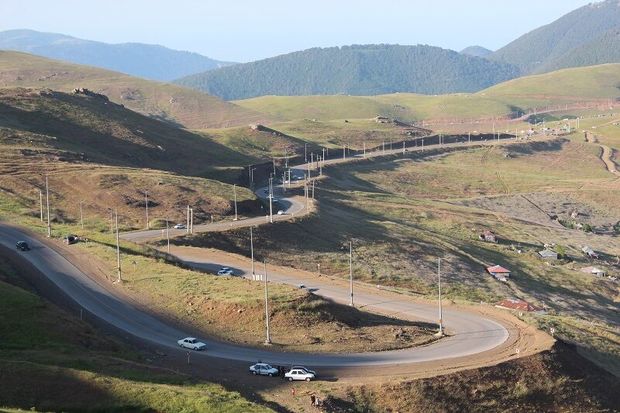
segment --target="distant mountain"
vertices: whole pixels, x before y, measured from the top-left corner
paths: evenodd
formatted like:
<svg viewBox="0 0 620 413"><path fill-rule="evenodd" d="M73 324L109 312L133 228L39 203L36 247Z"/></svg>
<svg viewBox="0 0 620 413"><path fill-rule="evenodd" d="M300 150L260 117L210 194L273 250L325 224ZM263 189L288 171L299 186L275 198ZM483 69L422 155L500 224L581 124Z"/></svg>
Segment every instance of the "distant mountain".
<svg viewBox="0 0 620 413"><path fill-rule="evenodd" d="M617 50L604 52L601 42L613 41L613 31L620 28L620 2L616 0L607 0L602 2L588 4L567 14L555 21L530 32L524 35L487 57L495 61L514 65L520 68L523 73L535 73L567 67L586 65L611 62L620 62L617 58L611 58L618 55ZM593 51L588 50L588 45L592 46L597 50Z"/></svg>
<svg viewBox="0 0 620 413"><path fill-rule="evenodd" d="M588 66L609 63L615 63L620 62L620 28L616 28L605 33L601 36L583 45L578 47L559 57L548 61L537 70L540 72L547 72L563 68Z"/></svg>
<svg viewBox="0 0 620 413"><path fill-rule="evenodd" d="M470 46L460 51L461 54L477 57L486 57L489 55L493 53L493 51L488 49L481 46L476 45L474 46Z"/></svg>
<svg viewBox="0 0 620 413"><path fill-rule="evenodd" d="M266 95L317 95L332 94L373 95L397 92L410 92L428 94L476 91L519 75L518 68L508 64L493 62L481 58L464 55L453 51L425 45L410 46L390 45L356 45L342 47L314 48L250 63L234 65L179 79L176 83L201 90L228 100L241 99Z"/></svg>
<svg viewBox="0 0 620 413"><path fill-rule="evenodd" d="M233 63L219 61L194 53L169 49L164 46L134 43L110 44L76 38L60 34L39 32L30 30L8 30L0 33L0 49L21 51L46 57L113 70L136 76L154 80L167 81L188 75L230 65Z"/></svg>

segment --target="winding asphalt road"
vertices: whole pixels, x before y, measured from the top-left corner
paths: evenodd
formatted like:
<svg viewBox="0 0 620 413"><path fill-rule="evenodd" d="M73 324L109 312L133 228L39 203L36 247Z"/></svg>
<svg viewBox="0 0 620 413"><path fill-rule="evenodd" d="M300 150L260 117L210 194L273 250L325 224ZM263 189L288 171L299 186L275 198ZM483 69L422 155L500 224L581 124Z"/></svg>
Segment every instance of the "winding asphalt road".
<svg viewBox="0 0 620 413"><path fill-rule="evenodd" d="M281 352L245 347L213 340L203 340L207 345L207 352L198 356L214 357L249 362L260 360L276 364L304 364L314 366L346 367L408 364L470 356L494 349L506 342L510 335L507 329L499 323L478 314L454 309L444 309L444 325L449 335L429 345L395 351L337 354L320 354ZM81 271L57 251L47 246L34 236L16 227L0 222L0 243L13 249L17 240L25 240L32 246L32 250L21 254L84 309L104 321L142 340L177 349L176 341L180 338L194 335L190 332L181 330L133 306L116 295L113 289L100 284ZM402 314L407 318L437 323L437 305L417 303L405 298L389 298L369 288L364 288L355 294L356 306L386 314ZM347 286L326 278L304 278L292 270L280 269L269 273L269 281L297 285L303 283L315 293L336 302L347 303L350 297ZM211 261L206 252L197 254L175 249L174 253L189 264L201 269L212 269L229 263ZM200 231L224 230L233 227L242 227L265 223L267 218L259 217L239 221L198 226L194 229ZM275 220L288 219L291 215L304 213L305 203L301 197L286 198L281 192L278 197L289 204L286 208L286 215L274 216ZM160 229L122 234L124 239L139 242L164 236ZM300 176L307 170L307 163L293 168L293 175ZM230 264L239 271L249 275L251 270ZM346 162L346 160L327 160L325 164ZM258 188L257 195L265 197L264 188ZM182 235L185 231L176 231L170 235Z"/></svg>
<svg viewBox="0 0 620 413"><path fill-rule="evenodd" d="M442 339L431 345L402 350L365 353L335 354L285 353L234 345L213 340L203 340L207 345L207 352L198 355L251 362L261 360L276 364L304 364L314 366L327 366L342 367L403 364L429 361L471 355L490 350L506 341L509 335L507 330L497 322L474 314L461 311L447 310L444 314L445 325L452 335ZM0 244L13 249L16 240L25 240L32 246L32 250L22 253L25 258L84 309L104 321L138 338L167 347L178 348L175 343L179 338L194 335L190 332L180 330L122 300L111 291L87 276L58 252L42 243L39 239L18 228L2 223L0 227ZM433 306L398 300L386 301L384 297L365 292L355 296L357 305L375 307L383 311L413 314L419 319L431 321L436 318L437 309ZM341 302L348 297L348 291L317 283L313 287L317 288L316 293ZM274 281L287 282L284 274L270 274Z"/></svg>

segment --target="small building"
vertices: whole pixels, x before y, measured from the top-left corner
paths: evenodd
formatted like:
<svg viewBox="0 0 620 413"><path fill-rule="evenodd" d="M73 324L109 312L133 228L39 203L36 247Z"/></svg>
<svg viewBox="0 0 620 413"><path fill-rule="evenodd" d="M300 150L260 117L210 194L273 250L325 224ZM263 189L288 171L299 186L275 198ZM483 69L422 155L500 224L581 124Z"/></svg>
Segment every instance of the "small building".
<svg viewBox="0 0 620 413"><path fill-rule="evenodd" d="M553 250L549 249L545 249L543 250L538 252L539 256L543 259L548 260L557 260L558 258L558 253Z"/></svg>
<svg viewBox="0 0 620 413"><path fill-rule="evenodd" d="M486 242L491 242L496 243L497 241L496 235L491 231L489 230L485 230L479 235L479 239Z"/></svg>
<svg viewBox="0 0 620 413"><path fill-rule="evenodd" d="M487 272L497 279L497 280L506 282L507 280L510 276L510 270L507 269L499 265L494 265L486 268Z"/></svg>
<svg viewBox="0 0 620 413"><path fill-rule="evenodd" d="M536 312L544 310L539 307L533 305L523 300L517 299L506 299L497 303L494 307L501 308L511 310L515 310L525 312Z"/></svg>
<svg viewBox="0 0 620 413"><path fill-rule="evenodd" d="M593 266L589 266L581 269L580 271L584 273L590 274L601 277L605 275L605 271Z"/></svg>
<svg viewBox="0 0 620 413"><path fill-rule="evenodd" d="M589 258L593 258L598 259L599 257L598 253L595 252L592 248L588 246L584 246L582 249L582 253L583 251Z"/></svg>

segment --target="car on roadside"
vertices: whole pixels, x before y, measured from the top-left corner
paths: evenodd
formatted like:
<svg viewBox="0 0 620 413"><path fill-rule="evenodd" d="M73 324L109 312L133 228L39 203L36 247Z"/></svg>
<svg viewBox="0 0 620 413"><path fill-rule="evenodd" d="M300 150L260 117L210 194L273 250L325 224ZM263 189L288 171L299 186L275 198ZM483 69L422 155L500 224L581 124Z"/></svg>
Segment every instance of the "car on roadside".
<svg viewBox="0 0 620 413"><path fill-rule="evenodd" d="M191 337L187 337L177 341L177 342L180 347L189 349L197 351L202 351L206 350L206 344L197 340L196 338Z"/></svg>
<svg viewBox="0 0 620 413"><path fill-rule="evenodd" d="M279 375L279 370L266 363L257 363L249 367L249 372L254 375L263 375L271 377Z"/></svg>
<svg viewBox="0 0 620 413"><path fill-rule="evenodd" d="M217 273L217 275L234 275L234 273L232 269L228 267L222 267Z"/></svg>
<svg viewBox="0 0 620 413"><path fill-rule="evenodd" d="M278 210L277 215L284 215L284 211L282 210Z"/></svg>
<svg viewBox="0 0 620 413"><path fill-rule="evenodd" d="M68 245L76 244L77 243L79 239L77 236L71 234L64 237L63 241Z"/></svg>
<svg viewBox="0 0 620 413"><path fill-rule="evenodd" d="M174 225L173 229L185 229L187 228L185 224L182 224L181 223Z"/></svg>
<svg viewBox="0 0 620 413"><path fill-rule="evenodd" d="M316 379L316 374L304 368L300 367L293 367L288 372L284 374L284 377L290 381L310 381Z"/></svg>
<svg viewBox="0 0 620 413"><path fill-rule="evenodd" d="M30 248L29 244L25 241L18 241L16 244L16 249L22 251L29 251L30 249Z"/></svg>

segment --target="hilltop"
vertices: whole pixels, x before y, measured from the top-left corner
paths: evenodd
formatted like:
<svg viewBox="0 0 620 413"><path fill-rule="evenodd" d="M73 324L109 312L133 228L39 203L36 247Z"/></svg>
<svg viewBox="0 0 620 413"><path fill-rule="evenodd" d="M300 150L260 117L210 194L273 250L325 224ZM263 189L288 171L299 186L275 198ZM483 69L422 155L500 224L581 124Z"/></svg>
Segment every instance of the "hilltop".
<svg viewBox="0 0 620 413"><path fill-rule="evenodd" d="M179 79L176 83L213 94L227 100L241 99L265 95L325 95L334 94L357 95L373 95L397 92L409 92L429 94L476 91L519 75L518 68L508 64L492 62L481 58L464 55L450 50L424 45L409 46L391 45L354 45L342 47L315 48L283 55L250 63L226 67Z"/></svg>
<svg viewBox="0 0 620 413"><path fill-rule="evenodd" d="M608 0L601 2L588 4L565 15L553 22L532 31L522 36L487 57L492 60L517 66L524 73L534 73L555 69L585 65L591 65L610 62L602 40L610 31L620 29L620 3L616 0ZM598 52L589 50L583 46L592 44ZM619 62L613 58L612 62Z"/></svg>
<svg viewBox="0 0 620 413"><path fill-rule="evenodd" d="M463 54L476 57L486 57L491 54L493 53L493 51L488 49L481 46L476 45L474 46L470 46L460 51L461 54Z"/></svg>
<svg viewBox="0 0 620 413"><path fill-rule="evenodd" d="M57 61L24 53L11 51L0 51L0 88L26 87L37 88L48 88L60 91L69 92L76 88L85 88L106 95L111 101L143 114L188 128L203 128L236 126L264 120L264 116L254 112L223 101L216 97L175 85L146 80L107 70Z"/></svg>
<svg viewBox="0 0 620 413"><path fill-rule="evenodd" d="M99 67L153 80L168 81L191 74L209 70L230 65L235 63L218 61L192 52L173 50L162 46L138 43L111 44L81 39L61 34L40 32L32 30L9 30L0 33L0 49L20 51L69 62Z"/></svg>

